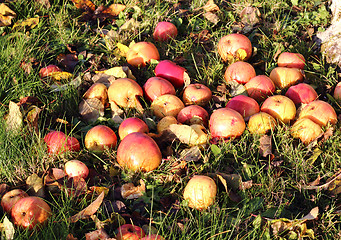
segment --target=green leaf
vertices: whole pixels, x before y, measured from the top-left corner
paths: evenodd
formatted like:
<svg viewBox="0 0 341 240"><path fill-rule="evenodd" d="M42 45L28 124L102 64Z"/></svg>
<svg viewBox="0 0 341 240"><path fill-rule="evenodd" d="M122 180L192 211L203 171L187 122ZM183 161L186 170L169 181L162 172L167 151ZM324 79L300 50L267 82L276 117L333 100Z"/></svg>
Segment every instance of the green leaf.
<svg viewBox="0 0 341 240"><path fill-rule="evenodd" d="M211 146L211 150L214 155L217 156L221 153L221 150L217 145L213 144Z"/></svg>

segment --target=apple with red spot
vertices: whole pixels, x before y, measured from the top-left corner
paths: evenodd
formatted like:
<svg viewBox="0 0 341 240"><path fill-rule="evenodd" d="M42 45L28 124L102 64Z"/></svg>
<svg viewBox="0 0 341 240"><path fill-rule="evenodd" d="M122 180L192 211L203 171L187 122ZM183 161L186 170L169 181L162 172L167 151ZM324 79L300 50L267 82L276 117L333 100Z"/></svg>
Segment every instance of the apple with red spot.
<svg viewBox="0 0 341 240"><path fill-rule="evenodd" d="M88 177L89 173L89 170L87 166L82 162L78 160L70 160L65 163L64 170L68 177L73 178L77 177L84 178L84 179Z"/></svg>
<svg viewBox="0 0 341 240"><path fill-rule="evenodd" d="M153 35L154 40L157 41L167 41L171 39L176 37L178 33L178 31L176 27L173 23L169 22L161 21L163 22L159 22L155 28Z"/></svg>

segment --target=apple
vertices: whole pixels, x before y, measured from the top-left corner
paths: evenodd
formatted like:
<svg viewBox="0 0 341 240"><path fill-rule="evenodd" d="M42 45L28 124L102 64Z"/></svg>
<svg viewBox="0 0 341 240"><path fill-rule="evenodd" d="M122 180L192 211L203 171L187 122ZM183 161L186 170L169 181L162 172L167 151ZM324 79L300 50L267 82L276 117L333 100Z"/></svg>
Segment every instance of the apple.
<svg viewBox="0 0 341 240"><path fill-rule="evenodd" d="M79 142L76 138L72 137L69 137L64 133L60 131L50 131L44 138L45 143L46 143L48 148L48 152L51 154L59 154L68 151L80 151L80 146Z"/></svg>
<svg viewBox="0 0 341 240"><path fill-rule="evenodd" d="M270 73L270 77L271 79L279 89L284 89L303 81L304 77L300 69L296 68L280 67L275 67Z"/></svg>
<svg viewBox="0 0 341 240"><path fill-rule="evenodd" d="M215 110L211 115L209 121L209 128L213 142L214 142L221 139L226 140L237 137L241 136L244 131L246 127L245 122L241 114L236 111L232 109L226 108L222 108Z"/></svg>
<svg viewBox="0 0 341 240"><path fill-rule="evenodd" d="M36 225L41 225L45 224L51 215L52 214L50 206L41 198L33 196L30 196L19 199L13 207L11 213L12 220L15 225L20 227L32 230Z"/></svg>
<svg viewBox="0 0 341 240"><path fill-rule="evenodd" d="M209 116L208 112L202 107L198 105L190 105L185 107L178 113L177 117L177 121L182 124L192 125L193 124L200 124L206 126L208 122Z"/></svg>
<svg viewBox="0 0 341 240"><path fill-rule="evenodd" d="M143 240L163 240L165 239L161 236L156 234L153 234L146 236L140 239Z"/></svg>
<svg viewBox="0 0 341 240"><path fill-rule="evenodd" d="M185 105L190 105L194 104L202 106L204 106L208 105L208 104L212 98L212 92L208 87L203 84L197 83L193 83L195 84L190 84L186 87L185 88L182 95L182 99Z"/></svg>
<svg viewBox="0 0 341 240"><path fill-rule="evenodd" d="M186 69L169 60L164 60L159 62L155 68L155 73L156 77L161 77L166 79L172 83L175 88L182 88L185 82L189 77L186 71Z"/></svg>
<svg viewBox="0 0 341 240"><path fill-rule="evenodd" d="M163 78L159 77L150 77L143 86L143 88L145 95L146 99L150 101L151 102L157 98L159 96L166 94L170 94L175 95L176 93L174 86L167 80Z"/></svg>
<svg viewBox="0 0 341 240"><path fill-rule="evenodd" d="M70 178L78 177L86 179L89 174L89 170L87 166L82 162L78 160L70 160L65 163L64 170L65 172L68 176Z"/></svg>
<svg viewBox="0 0 341 240"><path fill-rule="evenodd" d="M162 118L157 124L157 129L158 133L162 133L165 130L172 124L176 124L178 123L177 118L176 118L173 116L166 116Z"/></svg>
<svg viewBox="0 0 341 240"><path fill-rule="evenodd" d="M215 201L216 196L217 192L217 186L213 179L207 176L201 175L194 175L190 180L185 187L183 195L184 199L188 201L188 206L195 209L200 210L204 210L211 206Z"/></svg>
<svg viewBox="0 0 341 240"><path fill-rule="evenodd" d="M248 128L250 133L252 134L263 135L267 133L269 131L274 130L274 129L277 124L276 120L269 114L264 112L260 112L251 116L248 122Z"/></svg>
<svg viewBox="0 0 341 240"><path fill-rule="evenodd" d="M161 152L156 142L150 137L147 134L139 132L133 132L125 137L120 143L117 150L117 161L121 167L127 168L133 171L137 171L139 170L147 172L151 171L157 168L161 164L162 156Z"/></svg>
<svg viewBox="0 0 341 240"><path fill-rule="evenodd" d="M329 123L333 124L333 125L337 123L337 115L333 107L328 103L324 101L320 100L315 100L306 105L301 111L299 115L299 119L304 118L308 118L314 122L321 126L325 126Z"/></svg>
<svg viewBox="0 0 341 240"><path fill-rule="evenodd" d="M143 108L138 98L143 96L143 90L139 84L135 81L131 79L127 78L121 78L116 80L109 86L108 90L108 94L109 102L121 107L126 108L136 108L139 112L143 112Z"/></svg>
<svg viewBox="0 0 341 240"><path fill-rule="evenodd" d="M79 152L80 150L80 144L78 140L74 137L70 137L70 135L67 139L67 145L69 149L69 151L75 152Z"/></svg>
<svg viewBox="0 0 341 240"><path fill-rule="evenodd" d="M253 98L258 102L262 101L273 94L275 92L276 88L274 83L270 78L265 75L259 75L251 79L244 85L247 91L249 97Z"/></svg>
<svg viewBox="0 0 341 240"><path fill-rule="evenodd" d="M117 229L116 239L119 240L139 240L145 236L145 234L144 230L140 227L135 225L129 224L124 224Z"/></svg>
<svg viewBox="0 0 341 240"><path fill-rule="evenodd" d="M295 104L296 105L303 104L307 104L317 99L318 97L318 95L314 88L309 85L305 83L299 83L299 84L291 86L287 91L285 95L286 96L290 98Z"/></svg>
<svg viewBox="0 0 341 240"><path fill-rule="evenodd" d="M96 98L100 100L103 104L104 105L105 105L108 99L108 90L106 86L102 83L94 83L85 93L83 96L84 99Z"/></svg>
<svg viewBox="0 0 341 240"><path fill-rule="evenodd" d="M130 118L126 118L120 125L118 131L119 136L121 140L130 133L135 132L149 133L149 128L146 123L142 120L136 117L132 117Z"/></svg>
<svg viewBox="0 0 341 240"><path fill-rule="evenodd" d="M279 55L277 62L279 67L284 67L293 68L304 69L305 65L305 59L303 55L299 53L283 52Z"/></svg>
<svg viewBox="0 0 341 240"><path fill-rule="evenodd" d="M289 98L285 96L281 95L275 95L267 98L263 103L261 107L261 111L269 114L275 118L276 119L286 124L295 119L296 113L296 107L293 101Z"/></svg>
<svg viewBox="0 0 341 240"><path fill-rule="evenodd" d="M4 211L5 212L9 214L10 214L12 208L15 204L16 202L22 198L30 196L27 193L21 189L14 189L4 194L1 200L1 205Z"/></svg>
<svg viewBox="0 0 341 240"><path fill-rule="evenodd" d="M227 102L226 107L237 111L238 112L242 115L245 121L248 121L249 117L254 114L259 112L260 110L259 103L258 105L257 101L250 97L243 95L239 95L232 98Z"/></svg>
<svg viewBox="0 0 341 240"><path fill-rule="evenodd" d="M307 145L315 139L321 134L323 133L321 126L314 122L308 118L301 118L296 121L292 126L290 130L291 135L295 138L299 138L305 145Z"/></svg>
<svg viewBox="0 0 341 240"><path fill-rule="evenodd" d="M153 34L153 37L155 41L167 41L172 38L174 38L177 36L178 32L177 28L176 27L173 23L162 21L163 22L159 22L156 27Z"/></svg>
<svg viewBox="0 0 341 240"><path fill-rule="evenodd" d="M251 79L256 76L256 72L253 66L250 64L246 62L240 61L236 62L235 62L228 66L228 67L225 72L224 77L226 82L228 83L231 81L235 81L241 84L245 84L246 83Z"/></svg>
<svg viewBox="0 0 341 240"><path fill-rule="evenodd" d="M224 36L220 39L218 43L218 52L224 62L230 62L235 60L242 61L247 61L252 55L252 46L251 42L245 35L236 33L235 33Z"/></svg>
<svg viewBox="0 0 341 240"><path fill-rule="evenodd" d="M105 151L105 149L108 149L115 148L117 143L117 137L115 133L110 127L103 125L97 125L89 130L86 135L84 141L85 147L90 151L101 153Z"/></svg>
<svg viewBox="0 0 341 240"><path fill-rule="evenodd" d="M341 82L339 82L336 86L334 90L333 95L337 102L338 101L340 104L341 102Z"/></svg>
<svg viewBox="0 0 341 240"><path fill-rule="evenodd" d="M160 96L153 101L151 105L151 109L154 115L158 117L158 118L162 118L166 116L172 116L177 117L178 113L185 107L183 102L177 96L170 94L166 94Z"/></svg>
<svg viewBox="0 0 341 240"><path fill-rule="evenodd" d="M62 71L58 66L54 65L50 64L52 65L49 65L40 69L39 74L41 78L44 78L49 76L54 72L62 72Z"/></svg>
<svg viewBox="0 0 341 240"><path fill-rule="evenodd" d="M160 56L158 50L153 43L149 42L137 42L130 47L126 54L127 63L135 67L145 67L148 62L149 64L152 59L156 60L160 60Z"/></svg>

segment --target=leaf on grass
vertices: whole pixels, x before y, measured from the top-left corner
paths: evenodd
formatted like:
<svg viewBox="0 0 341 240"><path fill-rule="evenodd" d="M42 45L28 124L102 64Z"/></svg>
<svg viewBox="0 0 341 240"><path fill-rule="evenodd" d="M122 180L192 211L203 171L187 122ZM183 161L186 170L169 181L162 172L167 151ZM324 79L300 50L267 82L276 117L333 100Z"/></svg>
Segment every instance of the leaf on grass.
<svg viewBox="0 0 341 240"><path fill-rule="evenodd" d="M102 71L96 71L96 74L105 74L110 76L114 76L116 78L129 78L135 80L136 80L135 76L132 73L128 66L117 66L119 67L115 67Z"/></svg>
<svg viewBox="0 0 341 240"><path fill-rule="evenodd" d="M309 165L313 165L314 163L323 152L321 149L317 148L315 148L313 152L313 155L309 157L306 161L307 164Z"/></svg>
<svg viewBox="0 0 341 240"><path fill-rule="evenodd" d="M323 134L323 141L322 139L323 143L325 141L332 136L333 136L334 128L333 127L329 127Z"/></svg>
<svg viewBox="0 0 341 240"><path fill-rule="evenodd" d="M96 230L85 234L86 240L92 240L105 239L109 239L109 236L103 228Z"/></svg>
<svg viewBox="0 0 341 240"><path fill-rule="evenodd" d="M43 198L45 197L45 190L43 182L43 179L36 174L34 173L26 179L26 183L28 191L30 195L37 196Z"/></svg>
<svg viewBox="0 0 341 240"><path fill-rule="evenodd" d="M69 233L66 238L66 240L78 240L78 238L76 238L72 235L74 234Z"/></svg>
<svg viewBox="0 0 341 240"><path fill-rule="evenodd" d="M93 76L91 80L95 83L102 83L106 86L108 87L117 79L113 76L112 76L102 73L98 73Z"/></svg>
<svg viewBox="0 0 341 240"><path fill-rule="evenodd" d="M200 125L195 124L190 126L186 125L176 124L170 124L167 130L174 134L179 141L185 144L187 144L191 146L204 144L207 142L208 136L204 131L204 127Z"/></svg>
<svg viewBox="0 0 341 240"><path fill-rule="evenodd" d="M92 215L97 212L97 211L101 205L103 201L105 193L103 191L97 198L97 199L93 201L90 205L81 211L70 218L68 219L73 223L74 223L81 219L86 219L90 217Z"/></svg>
<svg viewBox="0 0 341 240"><path fill-rule="evenodd" d="M60 54L57 56L57 60L67 71L72 72L73 72L75 67L78 63L79 61L78 57L76 53L71 53L73 54Z"/></svg>
<svg viewBox="0 0 341 240"><path fill-rule="evenodd" d="M251 26L251 27L259 23L260 21L260 17L261 15L259 9L256 7L252 7L248 6L243 9L240 14L241 22L245 25Z"/></svg>
<svg viewBox="0 0 341 240"><path fill-rule="evenodd" d="M232 97L240 95L246 95L247 97L247 91L244 85L237 82L233 80L231 81L229 81L230 93L230 94Z"/></svg>
<svg viewBox="0 0 341 240"><path fill-rule="evenodd" d="M336 194L334 195L341 193L341 170L338 171L338 172L334 174L331 178L329 178L325 184L317 186L312 186L306 185L308 186L302 186L302 189L313 190L322 190L320 189L326 190L331 192L331 194Z"/></svg>
<svg viewBox="0 0 341 240"><path fill-rule="evenodd" d="M87 0L72 0L73 4L74 2L75 7L86 11L92 10L90 11L95 11L96 7L92 2L93 1Z"/></svg>
<svg viewBox="0 0 341 240"><path fill-rule="evenodd" d="M215 156L219 156L217 155L221 154L221 149L215 144L211 144L211 150L214 155Z"/></svg>
<svg viewBox="0 0 341 240"><path fill-rule="evenodd" d="M121 116L124 112L116 103L112 102L110 102L110 105L112 114L112 118L110 118L114 121L112 122L119 124L123 122L123 118Z"/></svg>
<svg viewBox="0 0 341 240"><path fill-rule="evenodd" d="M82 82L81 78L82 77L78 76L68 83L62 85L58 84L53 84L49 87L52 89L50 92L57 92L64 91L71 87L76 88L80 86Z"/></svg>
<svg viewBox="0 0 341 240"><path fill-rule="evenodd" d="M20 22L16 22L13 26L13 29L16 30L28 29L32 29L38 25L39 23L39 17L35 17L37 18L30 18Z"/></svg>
<svg viewBox="0 0 341 240"><path fill-rule="evenodd" d="M188 86L189 84L190 86L191 80L187 72L185 71L183 75L184 84L184 88ZM151 62L152 64L152 61Z"/></svg>
<svg viewBox="0 0 341 240"><path fill-rule="evenodd" d="M83 119L88 122L94 122L100 117L104 116L104 106L102 102L98 99L97 98L93 98L91 99L83 99L79 105L79 112Z"/></svg>
<svg viewBox="0 0 341 240"><path fill-rule="evenodd" d="M263 157L267 157L268 155L272 155L272 137L267 135L263 135L259 140L260 142L259 152Z"/></svg>
<svg viewBox="0 0 341 240"><path fill-rule="evenodd" d="M199 147L198 146L194 146L189 149L184 149L180 154L180 159L185 160L187 162L191 162L191 161L195 162L199 161L202 157L202 155Z"/></svg>
<svg viewBox="0 0 341 240"><path fill-rule="evenodd" d="M120 31L130 31L134 30L139 27L140 24L141 23L137 21L133 18L130 19L123 24L120 28Z"/></svg>
<svg viewBox="0 0 341 240"><path fill-rule="evenodd" d="M107 196L109 192L109 189L106 187L91 186L89 189L88 194L91 195L93 194L91 193L95 193L99 195L99 193L100 195L103 191L106 197Z"/></svg>
<svg viewBox="0 0 341 240"><path fill-rule="evenodd" d="M38 123L39 117L39 113L43 110L36 106L31 106L28 110L28 112L25 119L28 124L29 128L32 130L34 130L38 135L39 131Z"/></svg>
<svg viewBox="0 0 341 240"><path fill-rule="evenodd" d="M46 190L52 193L59 193L64 185L64 182L66 174L65 174L64 170L57 168L51 168L48 172L46 176L44 178L44 183Z"/></svg>
<svg viewBox="0 0 341 240"><path fill-rule="evenodd" d="M314 208L305 216L299 219L295 219L298 221L312 220L317 219L319 213L319 209L320 208L316 207Z"/></svg>
<svg viewBox="0 0 341 240"><path fill-rule="evenodd" d="M9 8L8 6L3 3L1 3L0 6L0 27L7 26L11 25L12 23L12 19L16 17L16 13Z"/></svg>
<svg viewBox="0 0 341 240"><path fill-rule="evenodd" d="M126 9L126 5L120 4L115 4L115 3L108 6L104 11L103 9L103 13L108 14L109 14L114 17L118 16L120 13Z"/></svg>
<svg viewBox="0 0 341 240"><path fill-rule="evenodd" d="M218 6L214 3L214 0L208 0L208 1L203 7L203 9L207 12L218 11L220 10Z"/></svg>
<svg viewBox="0 0 341 240"><path fill-rule="evenodd" d="M215 25L218 23L219 23L220 20L218 16L214 13L210 12L207 12L203 14L204 16L207 20Z"/></svg>
<svg viewBox="0 0 341 240"><path fill-rule="evenodd" d="M143 180L141 178L140 181L140 185L138 186L136 186L132 183L123 184L121 188L121 194L124 199L135 199L143 196L146 190L145 184Z"/></svg>
<svg viewBox="0 0 341 240"><path fill-rule="evenodd" d="M15 231L14 224L6 217L8 216L5 216L1 227L0 229L4 234L4 239L8 240L12 240L14 239ZM2 237L1 239L3 239Z"/></svg>
<svg viewBox="0 0 341 240"><path fill-rule="evenodd" d="M68 179L68 180L66 184L66 188L65 190L67 194L73 197L78 197L82 195L87 193L87 183L84 178L80 177L75 177Z"/></svg>
<svg viewBox="0 0 341 240"><path fill-rule="evenodd" d="M222 183L227 191L229 190L227 189L237 190L240 188L242 181L241 176L237 174L229 174L218 172L216 172L216 175Z"/></svg>
<svg viewBox="0 0 341 240"><path fill-rule="evenodd" d="M11 101L9 103L9 112L6 118L6 131L9 132L16 134L18 134L21 130L23 126L23 115L19 106L15 103Z"/></svg>
<svg viewBox="0 0 341 240"><path fill-rule="evenodd" d="M119 42L118 42L116 46L117 47L116 50L117 55L121 56L122 57L126 57L126 53L128 52L129 48L129 47Z"/></svg>
<svg viewBox="0 0 341 240"><path fill-rule="evenodd" d="M68 81L72 78L73 78L74 75L68 72L53 72L47 77L55 81Z"/></svg>

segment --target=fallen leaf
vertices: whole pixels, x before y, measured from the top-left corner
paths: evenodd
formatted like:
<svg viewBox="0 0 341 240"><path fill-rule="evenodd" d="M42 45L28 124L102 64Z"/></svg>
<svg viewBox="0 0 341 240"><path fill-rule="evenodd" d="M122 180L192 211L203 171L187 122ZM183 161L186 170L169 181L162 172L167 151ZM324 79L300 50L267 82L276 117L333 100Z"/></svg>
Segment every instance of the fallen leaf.
<svg viewBox="0 0 341 240"><path fill-rule="evenodd" d="M79 105L79 112L83 119L88 122L94 122L100 117L104 116L104 106L102 102L98 99L97 98L93 98L91 99L83 99Z"/></svg>
<svg viewBox="0 0 341 240"><path fill-rule="evenodd" d="M64 91L71 87L76 88L80 86L82 82L81 77L79 76L75 78L71 81L67 83L62 85L58 84L53 84L50 86L51 90L50 92L57 92Z"/></svg>
<svg viewBox="0 0 341 240"><path fill-rule="evenodd" d="M35 0L36 2L42 5L43 5L43 7L47 9L51 7L50 1L48 0Z"/></svg>
<svg viewBox="0 0 341 240"><path fill-rule="evenodd" d="M126 57L126 53L129 51L129 47L119 42L118 42L116 46L119 51L118 52L120 56L125 57Z"/></svg>
<svg viewBox="0 0 341 240"><path fill-rule="evenodd" d="M109 236L103 228L96 230L85 234L86 240L94 240L105 239L109 239Z"/></svg>
<svg viewBox="0 0 341 240"><path fill-rule="evenodd" d="M16 30L28 29L32 29L38 25L39 23L39 17L35 17L37 18L30 18L20 22L16 22L13 26L13 29Z"/></svg>
<svg viewBox="0 0 341 240"><path fill-rule="evenodd" d="M256 7L252 7L248 6L243 9L240 14L241 22L245 25L251 26L252 27L260 22L260 17L261 15L259 9Z"/></svg>
<svg viewBox="0 0 341 240"><path fill-rule="evenodd" d="M112 115L111 120L112 118L113 122L119 124L123 122L123 118L121 116L124 112L116 103L112 102L110 102L110 106Z"/></svg>
<svg viewBox="0 0 341 240"><path fill-rule="evenodd" d="M7 26L11 25L12 23L12 19L16 17L16 13L9 8L8 6L3 3L1 3L0 6L0 27Z"/></svg>
<svg viewBox="0 0 341 240"><path fill-rule="evenodd" d="M272 137L267 135L263 135L259 140L260 141L260 145L259 150L260 154L264 157L267 157L268 155L272 155Z"/></svg>
<svg viewBox="0 0 341 240"><path fill-rule="evenodd" d="M9 103L9 112L7 116L6 117L6 132L10 132L14 134L18 134L21 130L23 126L23 115L19 106L15 103L11 101Z"/></svg>
<svg viewBox="0 0 341 240"><path fill-rule="evenodd" d="M140 181L140 185L138 186L136 186L132 183L123 184L121 188L121 194L124 199L135 199L143 196L146 190L145 184L143 180L141 178Z"/></svg>
<svg viewBox="0 0 341 240"><path fill-rule="evenodd" d="M139 27L140 24L141 23L137 21L133 18L130 19L123 24L120 28L120 31L130 31L134 30Z"/></svg>
<svg viewBox="0 0 341 240"><path fill-rule="evenodd" d="M7 217L6 215L3 220L1 232L3 232L5 236L4 239L9 240L10 240L14 239L15 231L14 225ZM2 237L1 239L3 239Z"/></svg>
<svg viewBox="0 0 341 240"><path fill-rule="evenodd" d="M66 238L66 240L79 240L73 236L73 234L69 233Z"/></svg>
<svg viewBox="0 0 341 240"><path fill-rule="evenodd" d="M237 82L233 80L231 81L229 81L230 93L230 94L232 97L240 95L246 95L247 97L247 91L244 85ZM222 88L221 90L223 90Z"/></svg>
<svg viewBox="0 0 341 240"><path fill-rule="evenodd" d="M102 83L106 86L108 87L112 84L111 83L115 81L117 79L113 76L112 76L102 73L97 73L99 74L95 74L92 78L92 81L95 83Z"/></svg>
<svg viewBox="0 0 341 240"><path fill-rule="evenodd" d="M191 146L204 144L207 143L208 137L208 135L203 131L205 131L203 126L195 124L190 126L186 125L176 124L170 124L166 131L168 131L175 135L178 140L183 143Z"/></svg>
<svg viewBox="0 0 341 240"><path fill-rule="evenodd" d="M245 190L250 189L253 185L253 184L252 180L248 180L250 181L241 182L241 184L239 188L241 189L239 190Z"/></svg>
<svg viewBox="0 0 341 240"><path fill-rule="evenodd" d="M106 197L107 196L109 192L109 189L106 187L91 186L89 189L88 195L89 194L91 195L92 193L101 194L103 191Z"/></svg>
<svg viewBox="0 0 341 240"><path fill-rule="evenodd" d="M295 219L298 221L311 220L317 219L319 213L319 209L320 208L316 207L314 208L305 216L299 219Z"/></svg>
<svg viewBox="0 0 341 240"><path fill-rule="evenodd" d="M199 147L198 146L194 146L189 149L185 149L181 151L180 155L180 159L182 159L186 161L187 162L191 162L191 161L195 162L199 161L202 157L202 155Z"/></svg>
<svg viewBox="0 0 341 240"><path fill-rule="evenodd" d="M103 9L103 13L108 14L109 14L114 17L118 16L120 13L126 9L126 5L120 4L114 4L116 3L112 4L104 10Z"/></svg>
<svg viewBox="0 0 341 240"><path fill-rule="evenodd" d="M136 79L132 73L128 66L118 66L120 67L115 67L102 71L97 71L94 73L99 74L105 74L110 76L114 76L116 78L129 78L135 80L137 80Z"/></svg>
<svg viewBox="0 0 341 240"><path fill-rule="evenodd" d="M54 81L68 81L72 78L73 78L74 75L68 72L55 72L51 73L48 77L48 78L53 80Z"/></svg>
<svg viewBox="0 0 341 240"><path fill-rule="evenodd" d="M86 11L92 10L90 11L95 11L96 7L92 2L93 1L87 0L72 0L73 4L74 2L75 7Z"/></svg>
<svg viewBox="0 0 341 240"><path fill-rule="evenodd" d="M214 0L208 0L208 1L203 8L206 12L218 11L220 10L218 6L214 3Z"/></svg>
<svg viewBox="0 0 341 240"><path fill-rule="evenodd" d="M337 194L341 193L341 170L338 171L338 172L334 174L331 178L329 178L325 184L317 186L309 186L309 185L300 187L303 189L312 190L321 190L321 189L329 191L333 194Z"/></svg>
<svg viewBox="0 0 341 240"><path fill-rule="evenodd" d="M313 155L309 157L306 161L307 164L309 165L313 165L314 163L323 152L321 149L317 148L315 148L313 152Z"/></svg>
<svg viewBox="0 0 341 240"><path fill-rule="evenodd" d="M65 183L65 179L66 175L64 171L64 170L57 168L51 168L48 172L46 176L44 178L44 185L47 191L48 191L53 194L54 193L60 193L61 189L64 187Z"/></svg>
<svg viewBox="0 0 341 240"><path fill-rule="evenodd" d="M73 72L76 65L78 64L79 60L77 54L73 53L71 54L60 54L57 56L57 60L67 71L72 72Z"/></svg>
<svg viewBox="0 0 341 240"><path fill-rule="evenodd" d="M29 194L33 196L37 196L43 198L45 197L45 190L43 182L43 179L36 174L34 173L26 179L27 191L28 189Z"/></svg>
<svg viewBox="0 0 341 240"><path fill-rule="evenodd" d="M37 134L38 136L39 132L39 125L38 127L39 113L43 110L36 106L32 106L28 109L28 113L26 114L25 121L27 122L30 129L35 131Z"/></svg>
<svg viewBox="0 0 341 240"><path fill-rule="evenodd" d="M103 191L90 205L81 211L70 218L69 217L70 222L74 223L81 219L86 219L90 217L92 215L97 212L97 211L101 205L103 201L105 193Z"/></svg>
<svg viewBox="0 0 341 240"><path fill-rule="evenodd" d="M69 195L73 197L78 197L82 195L87 193L87 183L84 178L80 177L72 177L74 178L69 178L67 182L66 183L66 188L63 187L65 186L61 187L64 188L65 192Z"/></svg>
<svg viewBox="0 0 341 240"><path fill-rule="evenodd" d="M220 20L218 16L214 13L210 12L207 12L203 14L204 16L207 20L215 25L218 23L219 23Z"/></svg>

